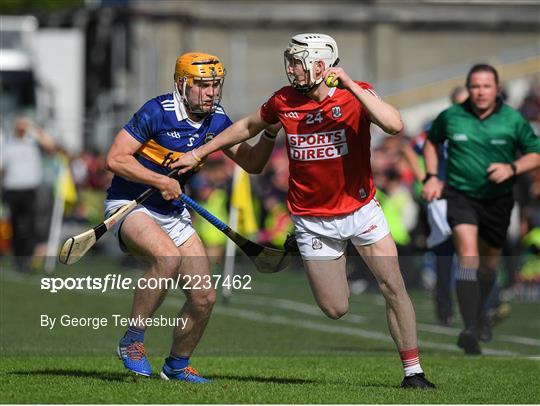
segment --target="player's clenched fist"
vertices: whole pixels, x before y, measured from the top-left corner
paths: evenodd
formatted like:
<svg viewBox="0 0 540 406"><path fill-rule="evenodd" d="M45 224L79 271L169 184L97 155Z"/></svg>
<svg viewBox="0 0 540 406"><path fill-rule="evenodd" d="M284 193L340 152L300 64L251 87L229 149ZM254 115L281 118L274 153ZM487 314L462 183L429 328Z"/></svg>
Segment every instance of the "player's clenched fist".
<svg viewBox="0 0 540 406"><path fill-rule="evenodd" d="M334 83L338 88L349 89L353 82L353 81L346 72L342 68L338 67L332 67L325 70L323 76L325 83L331 87L335 87L333 85Z"/></svg>
<svg viewBox="0 0 540 406"><path fill-rule="evenodd" d="M493 163L489 165L486 171L488 175L488 179L493 182L499 184L513 177L514 173L511 165L504 163Z"/></svg>
<svg viewBox="0 0 540 406"><path fill-rule="evenodd" d="M422 196L426 201L430 202L435 199L439 199L441 196L444 184L437 177L433 177L428 179L425 184L422 190Z"/></svg>
<svg viewBox="0 0 540 406"><path fill-rule="evenodd" d="M178 181L172 178L168 177L164 177L163 181L159 188L160 192L164 200L170 200L179 198L179 197L182 192L180 185Z"/></svg>

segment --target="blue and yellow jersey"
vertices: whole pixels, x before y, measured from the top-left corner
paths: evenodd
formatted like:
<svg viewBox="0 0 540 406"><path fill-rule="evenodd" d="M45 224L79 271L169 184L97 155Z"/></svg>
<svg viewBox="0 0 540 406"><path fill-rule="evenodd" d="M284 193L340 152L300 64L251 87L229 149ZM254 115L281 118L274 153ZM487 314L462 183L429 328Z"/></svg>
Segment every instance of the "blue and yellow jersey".
<svg viewBox="0 0 540 406"><path fill-rule="evenodd" d="M161 174L166 174L170 171L167 167L177 160L181 155L200 146L232 124L222 107L218 106L215 112L207 116L204 120L197 122L190 120L181 101L174 97L172 92L149 100L131 119L123 128L138 141L142 144L135 154L136 159L145 167ZM122 199L131 200L135 199L149 187L146 185L130 181L119 176L115 175L107 192L107 199ZM174 200L168 201L164 200L160 194L155 194L143 203L144 206L159 213L166 214L183 210L183 203ZM190 175L180 178L181 187L184 187L185 182Z"/></svg>

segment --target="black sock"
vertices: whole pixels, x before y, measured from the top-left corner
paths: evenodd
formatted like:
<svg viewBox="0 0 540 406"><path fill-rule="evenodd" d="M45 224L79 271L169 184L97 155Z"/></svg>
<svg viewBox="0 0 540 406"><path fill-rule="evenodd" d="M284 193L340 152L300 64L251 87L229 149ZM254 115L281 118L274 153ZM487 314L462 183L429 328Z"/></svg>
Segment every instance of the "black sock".
<svg viewBox="0 0 540 406"><path fill-rule="evenodd" d="M459 267L458 269L456 281L456 290L459 307L466 329L474 332L478 324L477 315L478 317L478 309L480 301L480 292L477 277L477 269L472 269Z"/></svg>

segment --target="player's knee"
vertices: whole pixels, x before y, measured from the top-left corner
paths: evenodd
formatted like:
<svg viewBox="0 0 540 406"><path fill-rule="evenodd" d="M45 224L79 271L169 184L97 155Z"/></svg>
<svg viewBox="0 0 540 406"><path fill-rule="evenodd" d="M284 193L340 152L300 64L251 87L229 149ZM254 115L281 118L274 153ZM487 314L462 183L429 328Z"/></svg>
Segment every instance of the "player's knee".
<svg viewBox="0 0 540 406"><path fill-rule="evenodd" d="M156 271L159 275L159 277L168 278L173 278L177 275L181 265L181 256L162 256L155 259Z"/></svg>
<svg viewBox="0 0 540 406"><path fill-rule="evenodd" d="M204 314L209 313L212 309L216 301L216 291L213 289L203 289L199 290L193 290L191 293L191 303L194 310L198 313Z"/></svg>
<svg viewBox="0 0 540 406"><path fill-rule="evenodd" d="M322 308L323 311L326 316L334 320L340 319L342 317L348 312L348 305L346 304L342 304L340 305L326 306Z"/></svg>

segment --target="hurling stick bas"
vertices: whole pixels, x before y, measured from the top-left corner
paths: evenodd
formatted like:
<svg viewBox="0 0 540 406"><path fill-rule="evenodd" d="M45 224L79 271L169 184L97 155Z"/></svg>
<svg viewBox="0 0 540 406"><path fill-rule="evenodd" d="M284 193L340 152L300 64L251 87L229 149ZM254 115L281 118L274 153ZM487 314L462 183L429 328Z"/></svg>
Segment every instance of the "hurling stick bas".
<svg viewBox="0 0 540 406"><path fill-rule="evenodd" d="M290 262L290 256L288 252L282 250L266 247L249 240L233 230L229 227L228 227L221 231L229 237L256 266L258 271L262 273L275 273L287 268Z"/></svg>
<svg viewBox="0 0 540 406"><path fill-rule="evenodd" d="M117 212L112 215L99 225L85 232L70 238L65 242L60 251L59 257L59 261L64 264L69 265L78 262L99 239L115 224L122 219L138 205L137 200L133 200L120 208Z"/></svg>
<svg viewBox="0 0 540 406"><path fill-rule="evenodd" d="M102 223L92 229L66 240L60 251L59 258L60 262L67 265L72 264L80 260L84 255L97 241L102 236L119 221L132 211L138 204L143 202L158 191L154 188L149 188L138 197L122 207ZM178 171L178 169L174 169L166 175L172 178Z"/></svg>

